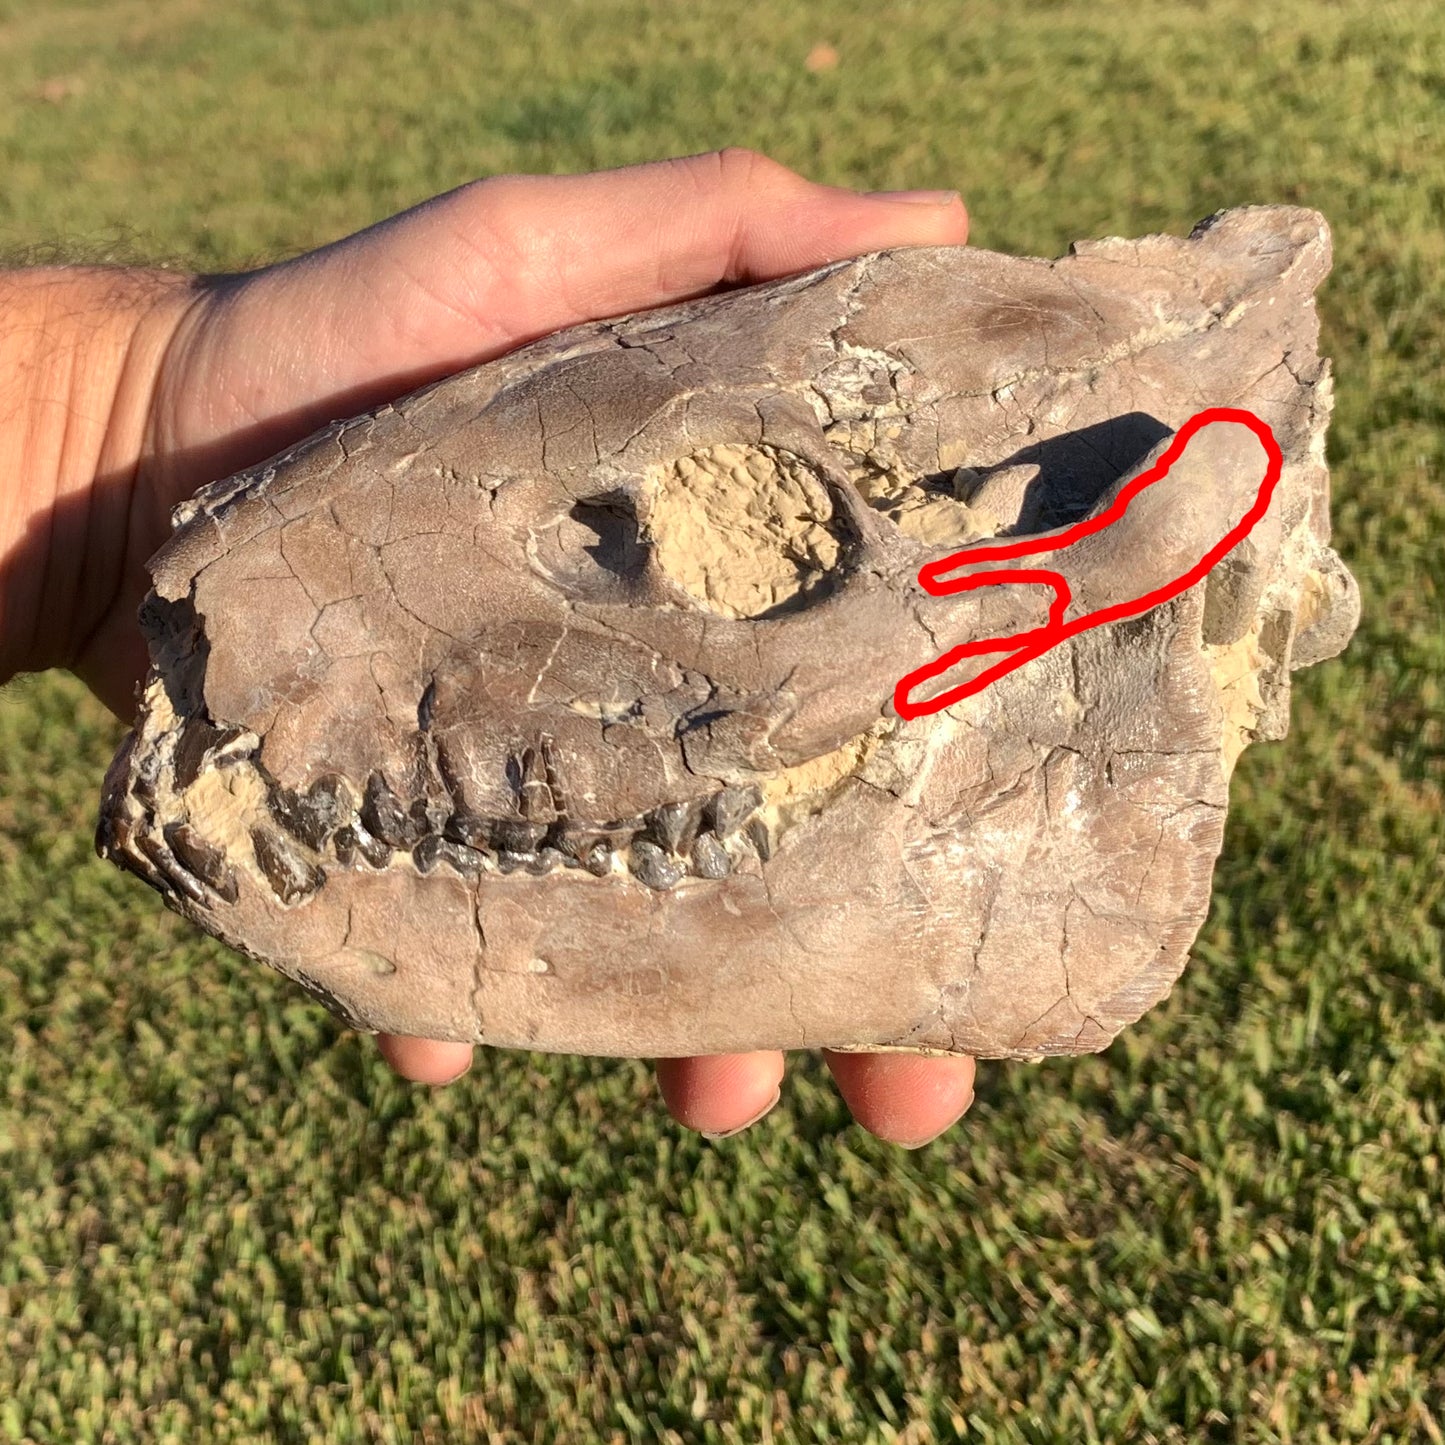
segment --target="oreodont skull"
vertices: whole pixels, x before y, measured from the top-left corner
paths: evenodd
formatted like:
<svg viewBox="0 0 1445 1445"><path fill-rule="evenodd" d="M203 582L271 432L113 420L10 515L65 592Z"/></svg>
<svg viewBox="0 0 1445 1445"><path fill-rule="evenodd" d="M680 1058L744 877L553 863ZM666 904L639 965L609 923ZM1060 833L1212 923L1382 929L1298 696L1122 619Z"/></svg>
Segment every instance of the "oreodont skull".
<svg viewBox="0 0 1445 1445"><path fill-rule="evenodd" d="M1263 207L1216 216L1189 237L1091 243L1052 263L952 248L878 254L790 280L562 334L325 432L180 507L143 616L155 660L137 725L108 776L99 844L202 926L305 984L356 1027L496 1044L643 1057L774 1047L909 1047L1019 1056L1098 1048L1168 990L1204 915L1233 762L1249 738L1284 734L1289 670L1340 650L1356 622L1354 585L1326 544L1327 367L1317 356L1312 292L1328 268L1328 233L1313 212ZM1047 591L1018 583L938 600L919 586L919 567L974 539L1048 531L1096 512L1203 406L1245 407L1268 423L1285 454L1266 519L1197 587L1139 617L1076 636L961 704L906 722L893 709L894 684L959 641L1020 634L1046 621ZM1248 427L1209 426L1115 527L1034 561L1066 575L1077 612L1137 598L1186 572L1253 502L1265 459Z"/></svg>

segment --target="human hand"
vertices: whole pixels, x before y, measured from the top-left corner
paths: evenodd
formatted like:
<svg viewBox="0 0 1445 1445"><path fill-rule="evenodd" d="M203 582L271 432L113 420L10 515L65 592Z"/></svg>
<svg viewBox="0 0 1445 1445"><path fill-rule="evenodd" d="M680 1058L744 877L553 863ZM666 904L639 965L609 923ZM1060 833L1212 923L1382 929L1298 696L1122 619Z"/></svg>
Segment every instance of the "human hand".
<svg viewBox="0 0 1445 1445"><path fill-rule="evenodd" d="M4 557L12 597L38 593L24 665L67 663L126 721L147 660L134 615L148 585L143 563L169 533L169 510L201 485L264 459L335 418L350 416L562 327L679 301L723 286L766 280L886 246L962 243L968 226L963 204L953 195L869 196L812 184L767 159L742 150L568 178L505 176L470 184L318 251L258 272L197 282L157 278L126 302L133 322L87 492L54 486L54 505L46 556ZM960 1116L972 1098L973 1060L909 1055L827 1053L828 1065L858 1123L885 1140L916 1145L935 1136ZM715 1134L746 1127L775 1103L784 1068L781 1052L764 1052L657 1061L663 1100L680 1123ZM383 1035L381 1051L399 1074L422 1083L446 1083L466 1072L469 1045ZM45 594L56 590L55 555L84 559L109 586L80 585L48 609ZM40 566L41 581L28 589L13 577Z"/></svg>

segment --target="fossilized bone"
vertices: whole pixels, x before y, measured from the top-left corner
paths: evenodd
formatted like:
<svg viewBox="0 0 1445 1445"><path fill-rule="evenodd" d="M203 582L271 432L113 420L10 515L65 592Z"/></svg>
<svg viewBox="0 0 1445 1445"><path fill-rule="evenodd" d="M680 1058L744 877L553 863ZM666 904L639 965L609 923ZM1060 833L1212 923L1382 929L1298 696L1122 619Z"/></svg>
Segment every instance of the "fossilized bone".
<svg viewBox="0 0 1445 1445"><path fill-rule="evenodd" d="M1247 740L1285 733L1289 670L1337 653L1358 617L1354 584L1330 548L1323 442L1331 395L1311 295L1329 267L1327 229L1313 212L1267 206L1213 216L1189 237L1084 243L1053 263L956 248L883 252L795 278L560 334L326 431L181 506L142 617L154 658L136 727L107 776L98 843L187 917L306 986L355 1028L555 1050L649 1057L774 1047L918 1048L1010 1057L1098 1049L1169 990L1205 915L1233 763ZM1046 533L1102 511L1193 414L1220 405L1262 418L1283 451L1283 470L1262 522L1198 585L1139 617L1077 635L944 712L905 721L892 704L896 683L955 642L1023 633L1048 619L1048 590L1013 583L936 599L918 581L925 565L976 539ZM1245 514L1261 482L1262 442L1245 426L1208 426L1115 525L1043 559L1065 571L1076 608L1104 606L1178 576Z"/></svg>

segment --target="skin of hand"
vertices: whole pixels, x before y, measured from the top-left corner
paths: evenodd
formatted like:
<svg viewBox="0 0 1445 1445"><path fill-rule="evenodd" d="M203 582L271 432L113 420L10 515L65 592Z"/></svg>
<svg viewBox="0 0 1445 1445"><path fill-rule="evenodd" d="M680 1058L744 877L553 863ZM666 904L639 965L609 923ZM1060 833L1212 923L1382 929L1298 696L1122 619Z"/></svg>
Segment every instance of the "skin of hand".
<svg viewBox="0 0 1445 1445"><path fill-rule="evenodd" d="M964 243L968 217L956 193L861 193L814 184L755 152L732 150L576 176L502 176L474 182L294 260L242 275L204 278L134 270L66 268L0 273L0 682L20 670L71 667L127 723L147 660L135 613L148 585L145 562L169 534L169 510L201 485L260 461L317 429L563 327L775 278L883 247ZM952 1125L973 1101L974 1060L901 1054L827 1053L827 1062L857 1122L883 1140L918 1148ZM776 1104L785 1066L780 1051L657 1060L663 1100L678 1122L713 1136L745 1129ZM431 1084L451 1083L470 1067L469 1045L382 1035L381 1053L404 1078Z"/></svg>

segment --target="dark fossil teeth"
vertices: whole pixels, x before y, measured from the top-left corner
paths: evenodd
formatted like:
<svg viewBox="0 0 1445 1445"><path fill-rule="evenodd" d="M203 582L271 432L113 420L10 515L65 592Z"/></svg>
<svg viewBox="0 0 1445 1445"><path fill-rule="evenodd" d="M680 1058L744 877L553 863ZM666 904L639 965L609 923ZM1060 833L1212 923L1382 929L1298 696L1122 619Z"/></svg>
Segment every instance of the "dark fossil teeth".
<svg viewBox="0 0 1445 1445"><path fill-rule="evenodd" d="M728 876L732 867L731 857L713 833L704 832L699 835L693 845L691 853L692 868L700 877L716 880Z"/></svg>
<svg viewBox="0 0 1445 1445"><path fill-rule="evenodd" d="M441 837L432 836L421 840L412 851L412 857L418 871L423 874L430 873L438 863L444 841Z"/></svg>
<svg viewBox="0 0 1445 1445"><path fill-rule="evenodd" d="M745 829L746 836L756 850L761 861L766 862L771 859L774 850L772 832L761 817L753 817L748 822Z"/></svg>
<svg viewBox="0 0 1445 1445"><path fill-rule="evenodd" d="M371 867L379 869L385 867L391 859L393 849L372 835L356 822L343 827L333 836L332 843L338 861L348 867L359 854Z"/></svg>
<svg viewBox="0 0 1445 1445"><path fill-rule="evenodd" d="M557 849L549 846L544 846L537 853L535 863L528 866L528 871L538 875L543 875L551 872L566 862L566 856Z"/></svg>
<svg viewBox="0 0 1445 1445"><path fill-rule="evenodd" d="M696 835L701 822L702 807L699 802L689 800L664 804L653 810L648 819L649 835L668 852L676 854L685 852Z"/></svg>
<svg viewBox="0 0 1445 1445"><path fill-rule="evenodd" d="M314 893L324 879L323 871L302 857L281 833L271 829L259 827L250 830L257 865L270 883L277 897L284 903L291 903Z"/></svg>
<svg viewBox="0 0 1445 1445"><path fill-rule="evenodd" d="M510 874L522 869L530 870L537 864L537 856L534 852L504 850L498 854L498 867L500 872L504 874Z"/></svg>
<svg viewBox="0 0 1445 1445"><path fill-rule="evenodd" d="M447 819L443 831L445 837L451 841L476 849L484 849L491 844L491 823L485 818L478 815L458 810Z"/></svg>
<svg viewBox="0 0 1445 1445"><path fill-rule="evenodd" d="M520 820L499 820L492 823L490 831L492 844L499 852L534 854L548 833L547 824Z"/></svg>
<svg viewBox="0 0 1445 1445"><path fill-rule="evenodd" d="M195 781L208 754L241 736L239 729L218 729L201 717L192 717L185 725L176 747L173 760L174 786L177 791L183 791Z"/></svg>
<svg viewBox="0 0 1445 1445"><path fill-rule="evenodd" d="M474 878L480 876L484 863L484 855L476 849L450 841L438 836L431 836L421 841L413 850L412 856L418 871L424 874L429 873L440 863L445 863L455 871L465 877Z"/></svg>
<svg viewBox="0 0 1445 1445"><path fill-rule="evenodd" d="M606 877L612 870L613 853L605 843L597 842L588 849L582 859L582 864L587 871L597 877Z"/></svg>
<svg viewBox="0 0 1445 1445"><path fill-rule="evenodd" d="M735 832L762 801L761 791L754 785L742 786L730 786L722 789L710 800L709 811L714 830L721 839Z"/></svg>
<svg viewBox="0 0 1445 1445"><path fill-rule="evenodd" d="M329 836L351 820L353 809L343 778L333 774L328 774L317 780L305 794L282 788L275 789L269 801L272 814L291 835L311 848L319 850Z"/></svg>
<svg viewBox="0 0 1445 1445"><path fill-rule="evenodd" d="M208 902L206 893L199 880L183 868L161 842L149 833L136 833L134 840L140 850L172 886L174 890L183 894L198 905Z"/></svg>
<svg viewBox="0 0 1445 1445"><path fill-rule="evenodd" d="M228 864L222 851L205 840L194 827L186 823L173 823L164 828L164 837L172 852L182 866L208 886L227 903L234 903L239 895L235 873Z"/></svg>
<svg viewBox="0 0 1445 1445"><path fill-rule="evenodd" d="M109 818L103 818L97 832L97 848L100 854L153 887L159 887L163 876L158 871L140 851L137 845L137 831L130 820L114 814Z"/></svg>
<svg viewBox="0 0 1445 1445"><path fill-rule="evenodd" d="M638 839L632 844L630 862L631 870L640 882L653 889L664 890L672 888L686 875L686 867L655 844L645 839Z"/></svg>
<svg viewBox="0 0 1445 1445"><path fill-rule="evenodd" d="M421 840L427 831L425 804L419 802L410 808L404 806L379 773L373 772L368 780L360 815L362 823L372 835L394 848L409 849Z"/></svg>

